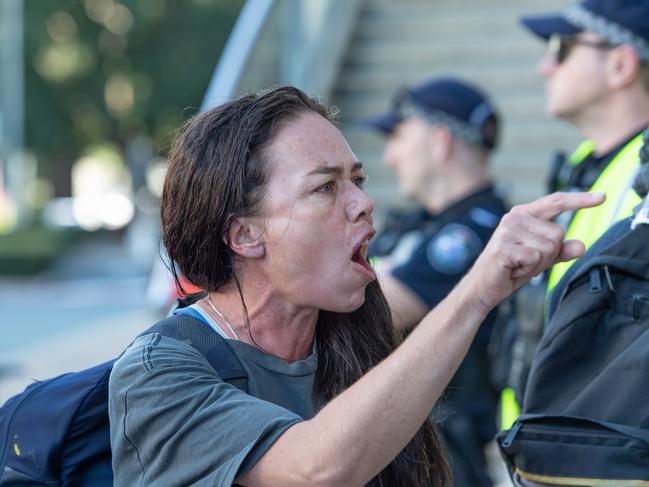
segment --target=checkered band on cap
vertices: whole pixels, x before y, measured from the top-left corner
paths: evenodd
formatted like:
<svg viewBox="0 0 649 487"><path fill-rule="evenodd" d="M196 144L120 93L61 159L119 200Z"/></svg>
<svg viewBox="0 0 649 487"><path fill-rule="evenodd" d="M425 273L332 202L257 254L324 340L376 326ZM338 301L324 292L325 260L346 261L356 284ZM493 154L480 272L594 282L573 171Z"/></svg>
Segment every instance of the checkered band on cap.
<svg viewBox="0 0 649 487"><path fill-rule="evenodd" d="M468 143L480 146L484 143L482 134L480 129L441 111L427 111L419 106L410 99L405 99L400 106L401 115L405 118L413 117L420 118L434 125L439 124L445 125L453 135L463 140Z"/></svg>
<svg viewBox="0 0 649 487"><path fill-rule="evenodd" d="M584 30L598 34L605 40L613 45L629 44L635 48L638 53L639 57L645 61L649 61L649 44L642 38L638 36L628 29L577 4L567 8L560 15L572 24L577 26Z"/></svg>

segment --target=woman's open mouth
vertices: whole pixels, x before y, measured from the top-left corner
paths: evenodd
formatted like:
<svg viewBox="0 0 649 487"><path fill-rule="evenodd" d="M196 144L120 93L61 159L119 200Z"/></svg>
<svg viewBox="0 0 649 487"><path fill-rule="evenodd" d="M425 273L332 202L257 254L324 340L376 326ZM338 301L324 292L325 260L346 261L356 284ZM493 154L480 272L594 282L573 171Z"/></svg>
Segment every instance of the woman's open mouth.
<svg viewBox="0 0 649 487"><path fill-rule="evenodd" d="M368 245L369 245L367 240L359 246L353 254L351 260L355 263L363 268L369 276L373 277L375 276L374 271L367 259Z"/></svg>

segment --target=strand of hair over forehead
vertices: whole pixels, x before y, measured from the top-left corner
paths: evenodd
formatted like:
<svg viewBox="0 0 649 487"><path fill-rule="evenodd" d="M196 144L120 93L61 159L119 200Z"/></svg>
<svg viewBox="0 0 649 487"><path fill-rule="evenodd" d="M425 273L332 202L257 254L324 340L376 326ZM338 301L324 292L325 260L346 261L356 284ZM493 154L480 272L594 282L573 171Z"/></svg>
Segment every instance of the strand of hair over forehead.
<svg viewBox="0 0 649 487"><path fill-rule="evenodd" d="M246 173L246 164L252 157L256 156L261 146L268 142L274 131L275 122L271 122L271 130L266 134L259 134L259 127L264 119L274 120L290 114L291 110L285 103L281 103L266 94L260 95L249 95L212 110L211 114L218 115L218 124L207 123L204 129L208 131L207 136L217 136L220 140L221 150L225 149L222 154L226 168L226 181L231 182L232 191L227 193L233 197L227 201L227 209L244 209L246 205L246 195L251 188L247 188ZM214 161L215 154L204 154L204 163L222 162ZM268 109L271 104L276 105L272 110ZM233 143L236 139L240 143Z"/></svg>

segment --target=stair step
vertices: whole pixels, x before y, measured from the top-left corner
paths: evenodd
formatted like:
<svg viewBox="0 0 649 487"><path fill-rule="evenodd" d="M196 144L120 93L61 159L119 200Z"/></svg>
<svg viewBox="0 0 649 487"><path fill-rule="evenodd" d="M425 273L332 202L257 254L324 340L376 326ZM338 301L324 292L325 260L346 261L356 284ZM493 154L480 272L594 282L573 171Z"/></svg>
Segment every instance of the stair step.
<svg viewBox="0 0 649 487"><path fill-rule="evenodd" d="M501 119L501 123L527 127L529 123L536 123L543 125L548 123L548 117L545 112L542 100L527 99L521 96L516 100L509 101L502 97L492 96ZM343 123L352 126L357 125L361 126L365 124L368 118L374 117L389 112L392 103L390 97L382 97L372 101L364 102L359 100L349 103L342 102L340 98L332 103L340 109ZM351 99L354 95L350 95L344 99Z"/></svg>
<svg viewBox="0 0 649 487"><path fill-rule="evenodd" d="M402 75L398 72L389 72L371 73L361 70L348 71L341 77L337 93L340 99L353 100L358 98L359 93L364 94L368 104L374 104L379 102L385 105L385 93L395 93L399 87L416 85L427 79L438 76L447 76L460 77L467 80L479 80L481 88L497 100L516 102L529 97L530 93L535 91L542 94L543 82L539 75L532 70L524 73L511 67L499 70L465 69L450 70L438 69L433 70L413 69Z"/></svg>
<svg viewBox="0 0 649 487"><path fill-rule="evenodd" d="M489 2L477 0L470 0L396 1L377 1L373 0L366 3L363 9L364 18L381 17L386 17L398 20L415 16L454 16L459 20L483 17L504 18L537 13L557 12L574 2L559 0L525 1L509 0L493 0Z"/></svg>

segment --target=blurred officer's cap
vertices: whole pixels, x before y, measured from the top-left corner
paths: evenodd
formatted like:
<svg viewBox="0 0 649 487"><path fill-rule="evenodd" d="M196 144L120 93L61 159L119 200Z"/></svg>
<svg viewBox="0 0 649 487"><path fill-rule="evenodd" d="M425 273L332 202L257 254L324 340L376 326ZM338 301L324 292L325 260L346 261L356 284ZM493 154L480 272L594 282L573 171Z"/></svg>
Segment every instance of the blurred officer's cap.
<svg viewBox="0 0 649 487"><path fill-rule="evenodd" d="M490 150L496 146L498 135L498 116L493 106L484 93L464 82L453 78L435 78L410 88L401 88L393 98L391 110L384 114L366 119L363 124L389 135L399 123L410 117L422 118L433 124L442 124L448 127L452 134L468 143L480 146Z"/></svg>
<svg viewBox="0 0 649 487"><path fill-rule="evenodd" d="M642 60L649 61L649 0L585 0L577 4L573 5L558 13L542 15L525 16L521 18L522 24L535 34L546 40L554 34L566 36L571 36L581 32L593 32L612 45L628 44L634 47Z"/></svg>

